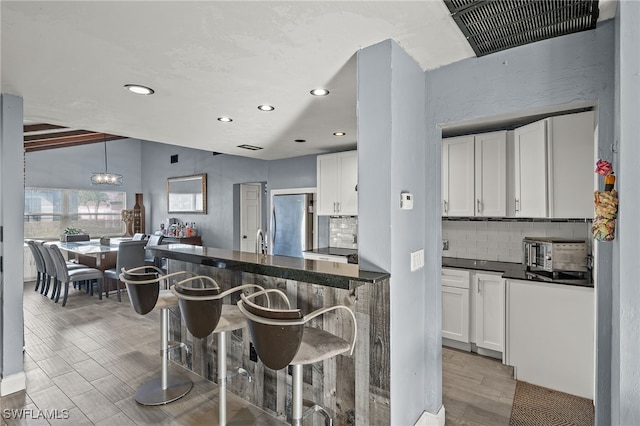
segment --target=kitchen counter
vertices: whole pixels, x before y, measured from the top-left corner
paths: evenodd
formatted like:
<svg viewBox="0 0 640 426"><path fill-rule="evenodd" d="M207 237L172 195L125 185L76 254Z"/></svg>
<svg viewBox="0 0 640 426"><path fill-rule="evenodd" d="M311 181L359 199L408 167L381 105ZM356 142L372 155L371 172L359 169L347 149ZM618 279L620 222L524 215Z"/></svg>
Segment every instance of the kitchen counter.
<svg viewBox="0 0 640 426"><path fill-rule="evenodd" d="M170 244L147 247L153 254L170 259L235 271L246 272L261 275L345 289L352 289L365 283L377 283L389 278L389 273L361 270L354 264L343 264L332 262L309 260L284 256L261 255L252 253L183 244Z"/></svg>
<svg viewBox="0 0 640 426"><path fill-rule="evenodd" d="M346 257L349 263L358 264L358 250L356 249L343 248L329 247L323 247L310 250L306 250L305 253L313 253L321 255L338 256Z"/></svg>
<svg viewBox="0 0 640 426"><path fill-rule="evenodd" d="M595 287L590 274L584 279L577 279L564 274L557 278L538 273L527 271L521 263L466 259L458 258L442 257L442 267L489 271L496 272L503 272L502 277L506 279L515 279L529 281L547 282L561 284L588 287Z"/></svg>

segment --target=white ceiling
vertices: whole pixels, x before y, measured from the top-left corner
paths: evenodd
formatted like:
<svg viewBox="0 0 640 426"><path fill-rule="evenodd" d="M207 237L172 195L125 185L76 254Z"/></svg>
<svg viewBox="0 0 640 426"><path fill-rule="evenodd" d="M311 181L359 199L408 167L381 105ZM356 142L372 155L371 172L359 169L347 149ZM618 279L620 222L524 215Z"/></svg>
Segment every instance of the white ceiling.
<svg viewBox="0 0 640 426"><path fill-rule="evenodd" d="M441 0L420 1L142 1L116 2L0 1L2 47L1 54L1 91L23 97L25 120L109 133L205 150L266 159L276 159L356 147L356 51L387 39L393 39L427 71L475 55ZM157 92L151 96L132 95L122 87L128 83L144 84ZM601 2L601 20L611 16L613 1ZM308 91L323 86L332 92L326 97L312 97ZM275 112L260 112L256 106L266 103L276 106ZM244 143L265 148L259 151L248 151L236 147ZM216 121L219 116L232 116L232 124ZM335 130L348 133L343 138L331 135ZM307 143L296 143L293 139L305 139Z"/></svg>

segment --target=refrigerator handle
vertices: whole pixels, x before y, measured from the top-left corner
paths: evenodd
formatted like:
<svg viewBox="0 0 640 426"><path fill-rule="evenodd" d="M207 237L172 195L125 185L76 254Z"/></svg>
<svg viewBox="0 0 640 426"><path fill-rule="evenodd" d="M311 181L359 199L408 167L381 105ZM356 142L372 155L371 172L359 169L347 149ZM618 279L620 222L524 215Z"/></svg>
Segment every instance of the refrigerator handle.
<svg viewBox="0 0 640 426"><path fill-rule="evenodd" d="M273 218L272 220L273 226L272 233L272 237L271 241L272 247L275 247L276 235L277 224L276 219L275 208L272 209L272 214Z"/></svg>

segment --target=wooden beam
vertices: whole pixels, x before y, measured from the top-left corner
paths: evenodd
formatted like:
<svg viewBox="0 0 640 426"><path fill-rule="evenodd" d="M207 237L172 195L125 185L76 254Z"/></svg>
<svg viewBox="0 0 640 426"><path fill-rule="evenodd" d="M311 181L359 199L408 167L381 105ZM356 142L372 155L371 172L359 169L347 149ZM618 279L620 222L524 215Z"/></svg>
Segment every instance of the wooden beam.
<svg viewBox="0 0 640 426"><path fill-rule="evenodd" d="M101 133L87 131L85 130L77 130L73 131L61 132L48 133L44 133L28 135L24 135L24 142L31 142L41 140L53 140L69 136L90 135L101 135Z"/></svg>
<svg viewBox="0 0 640 426"><path fill-rule="evenodd" d="M116 140L123 139L126 137L114 135L110 135L96 134L100 136L88 137L71 137L63 138L51 141L44 141L28 142L24 144L25 153L50 149L70 147Z"/></svg>
<svg viewBox="0 0 640 426"><path fill-rule="evenodd" d="M26 133L39 131L48 130L65 129L66 127L49 124L43 123L42 124L38 124L26 125L23 126L23 132Z"/></svg>

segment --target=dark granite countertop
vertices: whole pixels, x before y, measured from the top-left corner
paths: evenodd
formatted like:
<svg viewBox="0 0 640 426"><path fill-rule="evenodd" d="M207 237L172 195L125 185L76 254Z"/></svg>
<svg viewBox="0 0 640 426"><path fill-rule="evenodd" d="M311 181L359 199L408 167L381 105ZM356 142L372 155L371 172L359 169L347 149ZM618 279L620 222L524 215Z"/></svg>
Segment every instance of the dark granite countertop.
<svg viewBox="0 0 640 426"><path fill-rule="evenodd" d="M588 287L594 287L590 272L585 279L577 279L567 274L563 274L558 277L554 278L543 273L538 273L527 271L521 263L491 261L483 260L464 259L460 258L442 257L442 267L489 271L503 273L502 277L508 279L515 279L529 281L546 282L569 285Z"/></svg>
<svg viewBox="0 0 640 426"><path fill-rule="evenodd" d="M352 289L364 283L376 283L389 277L390 273L360 270L358 265L354 264L309 260L298 258L283 256L262 255L231 250L182 244L170 244L147 247L153 254L175 260L233 270L333 287L347 289Z"/></svg>

